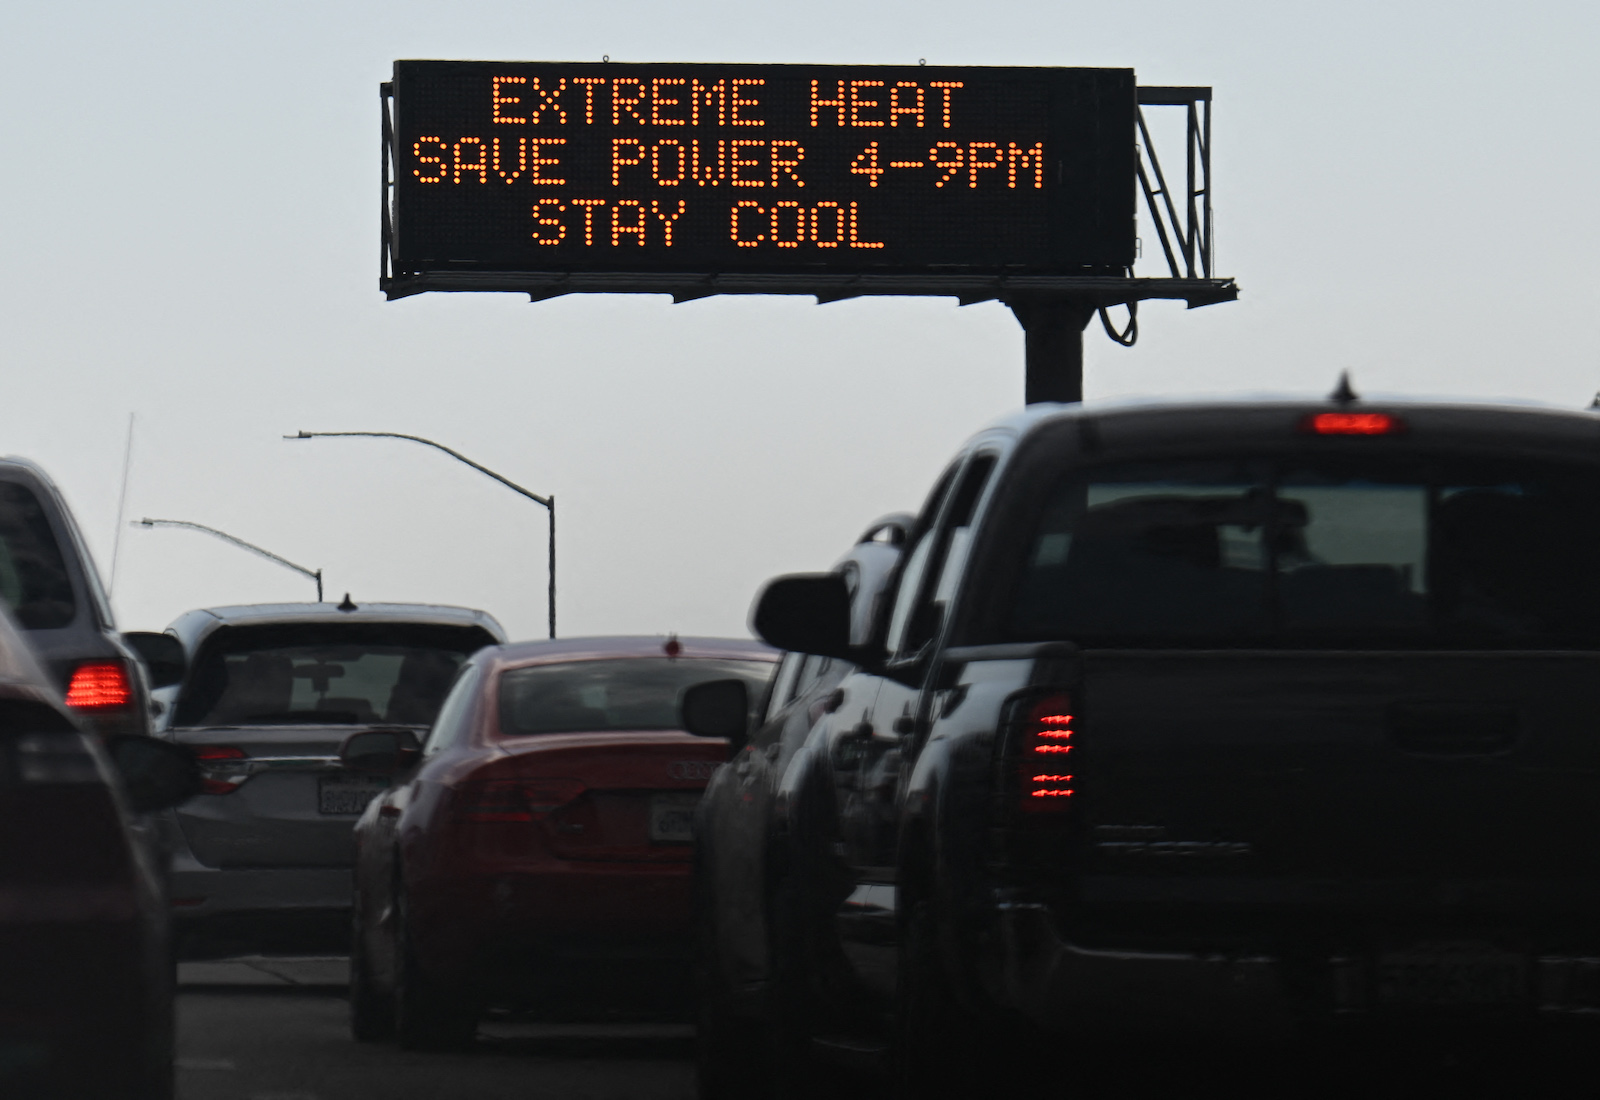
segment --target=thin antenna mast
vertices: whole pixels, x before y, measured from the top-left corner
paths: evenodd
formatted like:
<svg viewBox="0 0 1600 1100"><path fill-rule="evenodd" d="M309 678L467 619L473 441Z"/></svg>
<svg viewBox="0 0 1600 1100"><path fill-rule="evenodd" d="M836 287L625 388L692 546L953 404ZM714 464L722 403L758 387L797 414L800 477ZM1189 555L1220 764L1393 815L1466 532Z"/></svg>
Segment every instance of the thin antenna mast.
<svg viewBox="0 0 1600 1100"><path fill-rule="evenodd" d="M128 490L136 413L130 412L126 440L124 460L116 521L108 598L114 595L117 579L127 494Z"/></svg>

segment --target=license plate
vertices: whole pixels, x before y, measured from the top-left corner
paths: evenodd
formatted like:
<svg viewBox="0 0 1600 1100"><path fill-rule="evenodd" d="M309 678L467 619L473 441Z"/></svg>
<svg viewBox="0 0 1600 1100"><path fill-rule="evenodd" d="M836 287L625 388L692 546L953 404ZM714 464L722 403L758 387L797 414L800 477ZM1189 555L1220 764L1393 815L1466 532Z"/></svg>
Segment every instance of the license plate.
<svg viewBox="0 0 1600 1100"><path fill-rule="evenodd" d="M1521 954L1474 945L1437 945L1380 953L1377 964L1377 993L1380 1004L1399 1006L1469 1006L1510 1005L1527 1001L1529 995L1527 958Z"/></svg>
<svg viewBox="0 0 1600 1100"><path fill-rule="evenodd" d="M325 776L318 780L319 813L330 815L358 815L363 812L369 802L388 788L388 779L380 777Z"/></svg>
<svg viewBox="0 0 1600 1100"><path fill-rule="evenodd" d="M693 815L700 796L696 793L668 793L653 795L650 802L650 838L651 842L676 843L691 843L693 839Z"/></svg>

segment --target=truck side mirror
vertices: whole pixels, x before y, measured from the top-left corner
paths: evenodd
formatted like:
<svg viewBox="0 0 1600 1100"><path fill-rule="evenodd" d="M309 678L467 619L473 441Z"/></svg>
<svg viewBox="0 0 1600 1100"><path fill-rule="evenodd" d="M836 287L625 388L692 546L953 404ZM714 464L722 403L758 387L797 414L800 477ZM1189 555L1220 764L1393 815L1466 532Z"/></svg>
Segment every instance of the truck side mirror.
<svg viewBox="0 0 1600 1100"><path fill-rule="evenodd" d="M198 763L191 750L184 746L140 735L118 735L106 743L107 752L121 777L130 809L138 813L147 813L175 806L200 793L203 779Z"/></svg>
<svg viewBox="0 0 1600 1100"><path fill-rule="evenodd" d="M353 734L344 741L339 752L340 764L348 770L371 775L393 776L408 769L420 756L420 744L414 730L372 730Z"/></svg>
<svg viewBox="0 0 1600 1100"><path fill-rule="evenodd" d="M855 661L860 657L851 643L851 598L845 579L838 573L792 574L770 580L757 598L751 614L751 628L757 636L778 649Z"/></svg>
<svg viewBox="0 0 1600 1100"><path fill-rule="evenodd" d="M149 674L149 684L152 689L160 689L180 683L186 674L187 658L182 645L177 638L169 634L143 631L134 631L122 633L122 639L139 657L145 664Z"/></svg>
<svg viewBox="0 0 1600 1100"><path fill-rule="evenodd" d="M743 679L727 679L700 683L686 689L680 701L680 719L683 730L696 736L727 739L731 742L742 742L748 731L750 703L748 686Z"/></svg>

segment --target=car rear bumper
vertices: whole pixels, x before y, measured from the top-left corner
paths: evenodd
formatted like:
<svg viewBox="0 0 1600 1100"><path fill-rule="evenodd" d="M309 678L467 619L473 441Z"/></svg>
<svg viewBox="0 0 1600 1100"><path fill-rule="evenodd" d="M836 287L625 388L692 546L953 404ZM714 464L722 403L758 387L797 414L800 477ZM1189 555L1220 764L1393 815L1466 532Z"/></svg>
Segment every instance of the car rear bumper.
<svg viewBox="0 0 1600 1100"><path fill-rule="evenodd" d="M686 936L690 918L690 865L601 861L553 861L536 867L490 867L468 873L448 873L407 884L421 932L425 937L446 936L453 930L468 930L467 939L481 932L502 930L520 937L535 936L614 942L638 936Z"/></svg>
<svg viewBox="0 0 1600 1100"><path fill-rule="evenodd" d="M1012 904L998 910L994 945L987 958L984 979L990 996L1050 1030L1097 1030L1129 1025L1190 1035L1204 1034L1264 1038L1290 1038L1294 1033L1295 1009L1283 985L1280 961L1270 956L1090 949L1070 942L1058 933L1051 911L1044 905Z"/></svg>
<svg viewBox="0 0 1600 1100"><path fill-rule="evenodd" d="M352 875L350 868L215 869L179 858L172 869L170 893L178 954L185 958L212 958L238 954L344 953L348 948Z"/></svg>
<svg viewBox="0 0 1600 1100"><path fill-rule="evenodd" d="M1369 959L1353 954L1289 962L1268 952L1165 952L1084 947L1063 937L1048 905L1010 904L999 907L981 977L988 996L1052 1031L1139 1031L1271 1041L1304 1038L1328 1028L1360 1027L1364 1021L1382 1020L1386 1025L1423 1024L1433 1017L1467 1020L1479 1015L1505 1021L1600 1026L1600 951L1577 953L1536 953L1528 959L1526 997L1512 1006L1431 1010L1399 1010L1377 1008Z"/></svg>
<svg viewBox="0 0 1600 1100"><path fill-rule="evenodd" d="M633 1011L657 1017L687 1013L690 942L690 883L687 865L573 862L551 870L501 872L412 885L421 962L435 979L489 1003L546 1011L553 1018L583 1016L592 1011Z"/></svg>
<svg viewBox="0 0 1600 1100"><path fill-rule="evenodd" d="M112 898L113 891L64 889L52 891L0 892L0 1097L117 1097L159 1057L171 1058L170 1048L164 1049L172 1010L171 968L166 948L164 919L155 911L139 912L130 897Z"/></svg>

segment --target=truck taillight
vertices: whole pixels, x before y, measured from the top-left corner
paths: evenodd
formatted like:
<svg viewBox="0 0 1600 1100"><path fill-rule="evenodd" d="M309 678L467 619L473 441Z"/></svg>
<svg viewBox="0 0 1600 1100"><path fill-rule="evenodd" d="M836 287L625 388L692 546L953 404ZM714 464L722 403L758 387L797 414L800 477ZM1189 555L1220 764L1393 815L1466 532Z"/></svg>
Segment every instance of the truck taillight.
<svg viewBox="0 0 1600 1100"><path fill-rule="evenodd" d="M459 820L479 822L529 822L543 819L556 810L574 801L584 793L585 785L576 779L554 778L550 779L496 779L471 782L464 785L458 792L454 815Z"/></svg>
<svg viewBox="0 0 1600 1100"><path fill-rule="evenodd" d="M128 707L133 699L133 688L124 662L117 660L89 662L79 665L73 672L68 683L64 701L68 706L80 711L94 713L118 710Z"/></svg>
<svg viewBox="0 0 1600 1100"><path fill-rule="evenodd" d="M1075 793L1074 717L1071 699L1064 692L1041 697L1032 702L1023 713L1017 761L1021 808L1025 812L1057 812L1070 803Z"/></svg>
<svg viewBox="0 0 1600 1100"><path fill-rule="evenodd" d="M193 753L199 765L202 777L201 794L226 795L238 789L251 775L249 759L244 751L236 747L217 745L200 745L194 747Z"/></svg>

